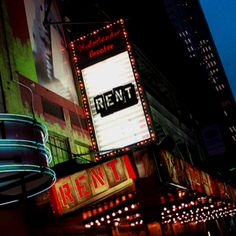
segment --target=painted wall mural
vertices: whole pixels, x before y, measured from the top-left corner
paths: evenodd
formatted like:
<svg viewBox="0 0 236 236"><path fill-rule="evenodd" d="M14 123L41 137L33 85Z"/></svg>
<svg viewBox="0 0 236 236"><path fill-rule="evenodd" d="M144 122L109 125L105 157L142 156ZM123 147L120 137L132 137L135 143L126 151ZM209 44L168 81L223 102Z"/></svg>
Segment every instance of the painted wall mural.
<svg viewBox="0 0 236 236"><path fill-rule="evenodd" d="M45 18L45 13L49 7L46 3L46 1L40 0L24 0L27 21L32 49L35 61L38 80L41 85L61 96L75 103L78 103L78 100L75 88L72 70L70 65L68 52L67 52L64 34L62 26L57 24L50 25L45 23L45 19L46 20L49 22L57 22L61 21L59 13L53 1L50 7L49 13L46 19Z"/></svg>

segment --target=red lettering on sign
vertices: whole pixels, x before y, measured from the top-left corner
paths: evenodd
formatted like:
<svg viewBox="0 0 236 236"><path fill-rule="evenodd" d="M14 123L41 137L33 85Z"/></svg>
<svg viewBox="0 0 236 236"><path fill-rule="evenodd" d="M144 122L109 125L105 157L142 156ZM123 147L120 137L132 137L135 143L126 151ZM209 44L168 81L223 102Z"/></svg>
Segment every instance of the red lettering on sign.
<svg viewBox="0 0 236 236"><path fill-rule="evenodd" d="M104 186L105 185L104 178L101 168L101 166L99 166L96 168L97 170L96 172L95 168L91 169L90 171L92 175L92 179L94 186L94 188L98 188L97 180L100 184L100 185Z"/></svg>
<svg viewBox="0 0 236 236"><path fill-rule="evenodd" d="M117 183L119 180L120 180L118 172L116 168L116 166L115 166L118 161L119 160L115 159L111 161L106 164L107 166L111 168L113 175Z"/></svg>
<svg viewBox="0 0 236 236"><path fill-rule="evenodd" d="M78 48L79 52L83 52L84 50L88 50L92 48L93 47L95 47L100 45L107 41L109 41L118 36L123 32L120 30L118 30L114 32L111 32L108 34L102 37L99 35L93 39L90 39L88 42L84 43L83 42L78 44Z"/></svg>
<svg viewBox="0 0 236 236"><path fill-rule="evenodd" d="M74 200L71 194L71 190L68 183L64 183L66 184L61 185L59 189L62 199L63 205L65 205L65 207L68 203L69 200L69 203L72 203Z"/></svg>
<svg viewBox="0 0 236 236"><path fill-rule="evenodd" d="M105 45L101 48L96 50L90 50L89 55L90 59L96 56L98 56L105 53L106 52L112 50L114 46L115 45L111 44L109 45Z"/></svg>
<svg viewBox="0 0 236 236"><path fill-rule="evenodd" d="M80 198L86 197L90 195L91 193L92 192L88 189L86 189L86 187L84 183L80 183L80 181L81 181L86 178L85 177L84 175L81 176L75 179L75 181L79 194Z"/></svg>
<svg viewBox="0 0 236 236"><path fill-rule="evenodd" d="M127 172L128 165L131 170L132 166L129 160L128 155L123 155L125 156L112 160L110 160L97 166L78 172L74 174L58 180L53 188L55 188L55 192L50 200L54 206L53 208L58 215L64 214L94 201L97 201L102 199L109 195L108 191L112 192L113 188L117 191L120 191L126 187L130 186L131 182ZM131 172L131 176L135 177L133 170L128 172Z"/></svg>

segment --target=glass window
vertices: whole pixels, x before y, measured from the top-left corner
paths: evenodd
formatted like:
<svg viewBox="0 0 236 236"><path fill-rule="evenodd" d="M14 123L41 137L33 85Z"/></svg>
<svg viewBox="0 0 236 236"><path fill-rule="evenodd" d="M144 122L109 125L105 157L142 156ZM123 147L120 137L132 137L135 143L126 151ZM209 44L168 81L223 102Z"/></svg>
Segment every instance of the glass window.
<svg viewBox="0 0 236 236"><path fill-rule="evenodd" d="M69 115L70 114L71 125L72 124L82 129L87 129L87 126L86 119L80 116L75 113L70 111Z"/></svg>
<svg viewBox="0 0 236 236"><path fill-rule="evenodd" d="M46 113L58 118L59 119L63 120L64 122L64 119L63 108L60 106L47 100L43 99L42 100L42 105L44 113Z"/></svg>
<svg viewBox="0 0 236 236"><path fill-rule="evenodd" d="M82 162L80 163L87 163L91 161L92 159L92 155L90 154L87 155L85 154L90 152L90 150L89 146L86 145L81 143L75 143L76 147L76 158L80 161Z"/></svg>
<svg viewBox="0 0 236 236"><path fill-rule="evenodd" d="M50 134L48 140L48 145L51 151L52 157L52 161L50 164L51 167L59 163L65 162L66 161L70 159L71 157L69 146L69 143L67 138L61 136L55 135Z"/></svg>

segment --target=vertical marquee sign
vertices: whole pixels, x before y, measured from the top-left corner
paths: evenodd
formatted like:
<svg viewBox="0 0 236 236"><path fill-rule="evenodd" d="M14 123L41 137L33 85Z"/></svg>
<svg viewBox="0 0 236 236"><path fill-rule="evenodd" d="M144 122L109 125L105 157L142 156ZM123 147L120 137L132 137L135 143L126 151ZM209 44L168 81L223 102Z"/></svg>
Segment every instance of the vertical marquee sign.
<svg viewBox="0 0 236 236"><path fill-rule="evenodd" d="M147 105L144 96L144 92L141 86L139 77L131 51L131 47L127 39L127 34L125 30L123 20L119 20L100 29L71 42L70 47L72 51L74 65L78 79L79 86L81 90L83 105L85 109L88 122L88 126L92 141L93 150L100 152L109 150L99 157L113 155L129 149L132 145L143 145L155 140L155 135L151 123L151 119L147 109ZM96 159L100 159L97 154Z"/></svg>

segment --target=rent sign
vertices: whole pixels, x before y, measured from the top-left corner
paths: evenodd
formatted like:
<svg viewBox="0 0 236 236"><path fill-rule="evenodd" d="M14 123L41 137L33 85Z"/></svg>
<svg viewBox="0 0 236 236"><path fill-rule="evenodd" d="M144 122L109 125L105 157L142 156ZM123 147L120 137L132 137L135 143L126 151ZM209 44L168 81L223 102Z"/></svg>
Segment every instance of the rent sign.
<svg viewBox="0 0 236 236"><path fill-rule="evenodd" d="M53 188L53 192L51 202L54 208L55 214L60 215L72 211L90 203L97 201L102 198L107 197L124 189L131 186L135 177L131 164L127 155L123 156L109 161L86 170L81 171L69 176L57 180L57 181Z"/></svg>

